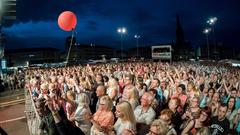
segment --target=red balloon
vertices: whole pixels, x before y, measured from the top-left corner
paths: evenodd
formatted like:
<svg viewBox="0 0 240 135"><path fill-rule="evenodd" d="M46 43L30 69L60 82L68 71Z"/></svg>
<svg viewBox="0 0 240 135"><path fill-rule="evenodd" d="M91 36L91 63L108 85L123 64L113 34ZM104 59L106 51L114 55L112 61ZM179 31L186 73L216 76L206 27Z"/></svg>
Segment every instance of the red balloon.
<svg viewBox="0 0 240 135"><path fill-rule="evenodd" d="M65 11L61 13L58 18L58 24L60 28L66 31L70 31L74 29L76 27L77 21L76 15L72 12L70 11Z"/></svg>

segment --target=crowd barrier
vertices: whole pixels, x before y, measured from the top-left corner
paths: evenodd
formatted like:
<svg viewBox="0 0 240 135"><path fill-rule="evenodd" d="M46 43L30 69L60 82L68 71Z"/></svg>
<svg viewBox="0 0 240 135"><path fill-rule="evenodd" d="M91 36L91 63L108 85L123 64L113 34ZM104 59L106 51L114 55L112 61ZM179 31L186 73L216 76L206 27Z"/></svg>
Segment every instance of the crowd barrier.
<svg viewBox="0 0 240 135"><path fill-rule="evenodd" d="M29 131L30 135L38 135L38 130L40 122L40 118L36 110L36 108L34 104L34 102L32 98L31 94L28 89L25 89L25 112L27 120Z"/></svg>

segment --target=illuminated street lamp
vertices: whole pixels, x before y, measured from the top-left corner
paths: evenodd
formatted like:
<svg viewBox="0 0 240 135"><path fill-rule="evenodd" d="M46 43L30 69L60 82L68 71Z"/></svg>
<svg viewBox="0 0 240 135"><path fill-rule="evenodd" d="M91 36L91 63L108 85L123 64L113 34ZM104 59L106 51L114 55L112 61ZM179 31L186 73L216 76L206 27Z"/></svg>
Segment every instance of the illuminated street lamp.
<svg viewBox="0 0 240 135"><path fill-rule="evenodd" d="M211 27L212 33L213 33L214 47L214 53L216 53L216 40L215 35L214 26L216 23L218 19L216 18L218 17L212 17L208 19L207 22Z"/></svg>
<svg viewBox="0 0 240 135"><path fill-rule="evenodd" d="M216 23L217 19L217 17L212 17L211 19L210 17L208 21L207 19L207 23L211 25L214 25Z"/></svg>
<svg viewBox="0 0 240 135"><path fill-rule="evenodd" d="M209 28L207 28L203 30L203 32L206 36L207 44L208 58L209 60L209 54L210 54L209 50L209 46L208 35L210 31L211 33L211 29Z"/></svg>
<svg viewBox="0 0 240 135"><path fill-rule="evenodd" d="M139 53L138 40L138 39L142 37L139 35L134 35L135 40L136 38L137 51L137 59L139 55Z"/></svg>
<svg viewBox="0 0 240 135"><path fill-rule="evenodd" d="M120 34L121 38L121 59L123 59L123 40L122 42L123 38L123 33L124 35L127 31L125 27L121 27L123 28L118 28L117 32Z"/></svg>

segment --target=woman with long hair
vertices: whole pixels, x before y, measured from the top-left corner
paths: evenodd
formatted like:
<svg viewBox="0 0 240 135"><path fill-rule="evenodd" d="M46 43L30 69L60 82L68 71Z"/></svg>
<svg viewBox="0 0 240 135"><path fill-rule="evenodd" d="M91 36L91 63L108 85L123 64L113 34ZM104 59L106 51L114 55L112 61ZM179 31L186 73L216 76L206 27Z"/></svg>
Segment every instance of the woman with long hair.
<svg viewBox="0 0 240 135"><path fill-rule="evenodd" d="M235 109L235 103L236 99L234 97L230 97L227 102L228 106L228 109L226 114L226 118L228 118L229 119L231 114L232 114Z"/></svg>
<svg viewBox="0 0 240 135"><path fill-rule="evenodd" d="M211 101L213 97L214 92L215 94L215 89L211 88L208 89L208 87L205 87L201 95L200 102L200 108L203 108L208 105Z"/></svg>
<svg viewBox="0 0 240 135"><path fill-rule="evenodd" d="M136 87L132 87L126 92L127 100L130 104L133 110L139 105L137 92L135 88Z"/></svg>
<svg viewBox="0 0 240 135"><path fill-rule="evenodd" d="M212 99L207 106L211 108L212 116L213 118L213 116L217 116L218 112L218 109L220 105L220 97L218 96L220 96L218 92L216 92L213 94L213 98Z"/></svg>
<svg viewBox="0 0 240 135"><path fill-rule="evenodd" d="M71 91L67 91L66 98L66 102L67 100L66 105L66 111L68 120L71 120L71 116L72 118L77 108L77 103L75 101L75 93L74 92L70 90Z"/></svg>
<svg viewBox="0 0 240 135"><path fill-rule="evenodd" d="M228 109L226 114L226 118L229 120L230 124L230 132L233 133L234 133L236 128L237 122L236 124L235 120L238 114L238 109L235 109L236 99L235 97L230 97L228 100L227 105L228 103Z"/></svg>
<svg viewBox="0 0 240 135"><path fill-rule="evenodd" d="M187 91L186 92L189 97L190 100L195 97L200 95L200 94L199 90L196 89L194 83L193 82L189 82L187 85Z"/></svg>
<svg viewBox="0 0 240 135"><path fill-rule="evenodd" d="M120 103L116 106L116 110L115 113L117 118L118 118L114 126L114 130L116 131L116 135L121 135L122 132L127 129L127 130L131 130L136 131L136 122L132 108L129 102L125 101L124 101Z"/></svg>
<svg viewBox="0 0 240 135"><path fill-rule="evenodd" d="M115 102L120 95L119 90L119 86L117 81L113 78L112 78L110 79L109 79L108 83L107 94L112 100L115 106Z"/></svg>
<svg viewBox="0 0 240 135"><path fill-rule="evenodd" d="M78 106L75 113L74 117L76 126L80 128L85 134L85 135L89 135L90 133L91 126L91 122L89 118L91 114L91 112L89 106L90 101L88 95L84 93L80 93L78 97L78 102L79 100Z"/></svg>

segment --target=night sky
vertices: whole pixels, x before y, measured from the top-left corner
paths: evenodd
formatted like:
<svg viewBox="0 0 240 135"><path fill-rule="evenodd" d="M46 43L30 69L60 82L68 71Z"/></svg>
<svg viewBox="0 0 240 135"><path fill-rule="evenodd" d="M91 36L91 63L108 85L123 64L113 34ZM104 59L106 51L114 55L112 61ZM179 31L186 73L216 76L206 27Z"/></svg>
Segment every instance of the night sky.
<svg viewBox="0 0 240 135"><path fill-rule="evenodd" d="M17 0L17 19L13 24L9 24L3 28L3 32L7 35L7 41L6 48L21 48L44 47L55 47L61 49L65 48L64 47L66 37L71 35L71 32L65 32L58 27L57 20L60 13L67 10L74 12L77 16L78 22L76 27L77 35L77 42L83 44L107 45L116 48L120 49L120 36L117 32L117 27L125 26L128 32L124 37L124 48L135 47L136 43L134 36L136 34L143 36L139 41L140 46L147 46L160 43L170 43L175 40L176 26L176 14L180 15L180 19L185 35L185 40L191 42L193 46L197 46L206 43L206 37L202 32L205 27L208 26L206 22L208 18L216 16L218 19L215 26L216 41L235 47L239 47L240 31L240 0L93 0Z"/></svg>

